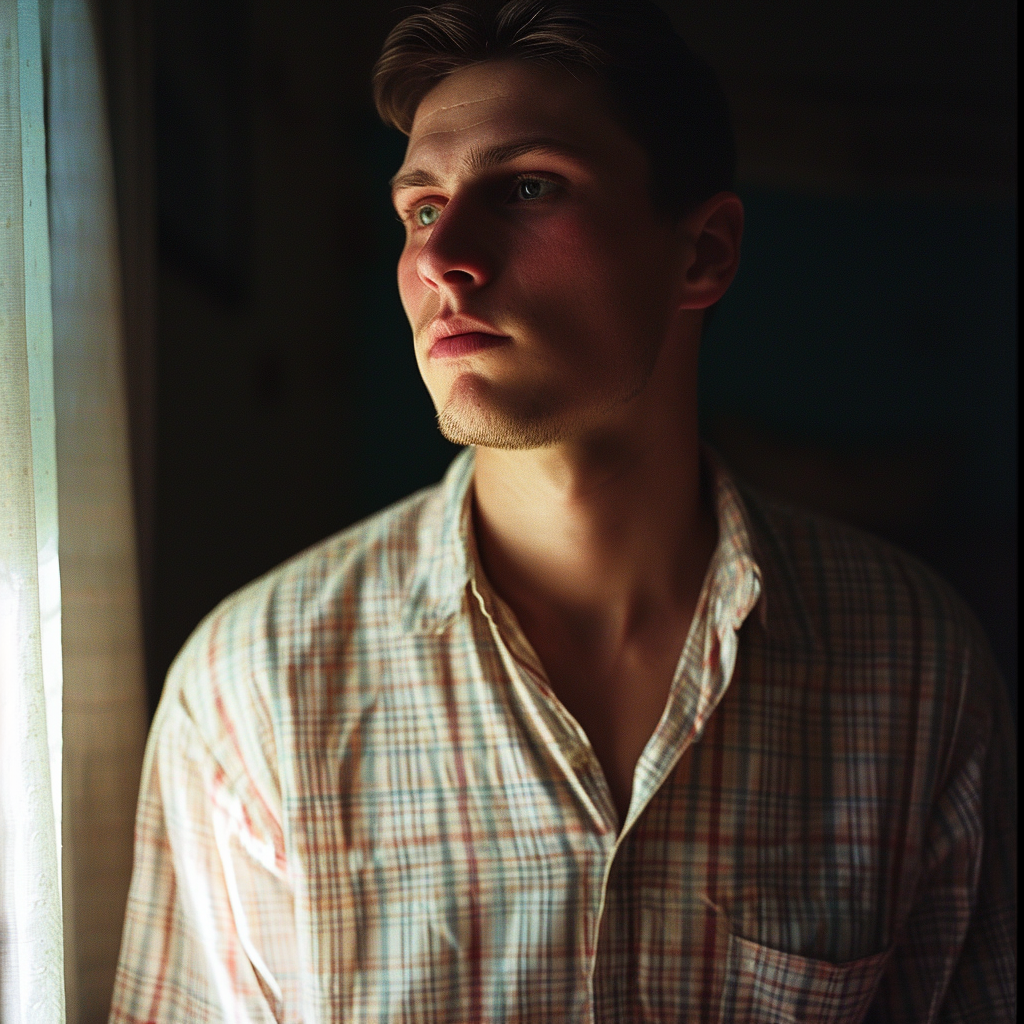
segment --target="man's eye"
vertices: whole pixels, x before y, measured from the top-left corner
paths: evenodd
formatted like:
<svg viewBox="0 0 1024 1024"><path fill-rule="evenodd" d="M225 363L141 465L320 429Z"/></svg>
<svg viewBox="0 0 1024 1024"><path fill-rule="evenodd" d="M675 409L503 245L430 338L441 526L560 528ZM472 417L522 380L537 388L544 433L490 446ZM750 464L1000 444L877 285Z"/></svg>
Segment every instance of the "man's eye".
<svg viewBox="0 0 1024 1024"><path fill-rule="evenodd" d="M556 187L554 183L545 179L529 178L522 178L517 181L514 188L514 198L520 201L527 201L539 199L551 193Z"/></svg>
<svg viewBox="0 0 1024 1024"><path fill-rule="evenodd" d="M417 208L414 212L414 219L417 225L423 227L431 226L438 218L440 214L439 208L433 205L426 204Z"/></svg>

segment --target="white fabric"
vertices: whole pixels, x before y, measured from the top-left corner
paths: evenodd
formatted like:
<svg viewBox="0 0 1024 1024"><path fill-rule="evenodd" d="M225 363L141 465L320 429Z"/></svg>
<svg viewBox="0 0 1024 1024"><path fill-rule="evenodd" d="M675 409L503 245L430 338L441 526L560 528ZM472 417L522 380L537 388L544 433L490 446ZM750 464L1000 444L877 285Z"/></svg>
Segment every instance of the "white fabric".
<svg viewBox="0 0 1024 1024"><path fill-rule="evenodd" d="M0 1020L5 1024L55 1024L106 1019L129 877L133 811L146 722L132 506L113 178L95 28L87 0L0 0ZM61 834L65 835L62 926Z"/></svg>
<svg viewBox="0 0 1024 1024"><path fill-rule="evenodd" d="M107 1019L130 877L134 811L147 723L130 460L114 177L95 19L88 0L53 0L49 40L47 117L57 455L60 502L60 556L63 602L64 726L65 958L69 1020L83 1023Z"/></svg>
<svg viewBox="0 0 1024 1024"><path fill-rule="evenodd" d="M58 834L61 815L61 649L50 293L42 71L38 0L0 0L0 909L0 1015L5 1024L53 1024L65 1020Z"/></svg>

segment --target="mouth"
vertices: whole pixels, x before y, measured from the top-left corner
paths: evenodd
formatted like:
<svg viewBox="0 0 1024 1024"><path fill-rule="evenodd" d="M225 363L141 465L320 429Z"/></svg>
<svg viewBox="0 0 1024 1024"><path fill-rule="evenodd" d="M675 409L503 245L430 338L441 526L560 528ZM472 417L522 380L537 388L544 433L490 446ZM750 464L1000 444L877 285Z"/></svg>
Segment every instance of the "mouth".
<svg viewBox="0 0 1024 1024"><path fill-rule="evenodd" d="M505 344L512 340L507 336L477 331L467 331L440 337L429 347L428 356L432 359L445 359L456 358Z"/></svg>

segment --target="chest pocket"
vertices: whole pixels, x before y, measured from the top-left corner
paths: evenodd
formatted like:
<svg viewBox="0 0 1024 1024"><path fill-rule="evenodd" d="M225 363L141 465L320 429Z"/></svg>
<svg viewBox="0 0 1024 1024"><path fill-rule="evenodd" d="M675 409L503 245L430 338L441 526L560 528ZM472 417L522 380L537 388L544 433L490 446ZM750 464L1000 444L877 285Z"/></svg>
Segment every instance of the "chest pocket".
<svg viewBox="0 0 1024 1024"><path fill-rule="evenodd" d="M730 934L729 939L721 1020L749 1022L753 1024L854 1024L863 1020L882 975L889 951L840 964L836 964L781 952Z"/></svg>

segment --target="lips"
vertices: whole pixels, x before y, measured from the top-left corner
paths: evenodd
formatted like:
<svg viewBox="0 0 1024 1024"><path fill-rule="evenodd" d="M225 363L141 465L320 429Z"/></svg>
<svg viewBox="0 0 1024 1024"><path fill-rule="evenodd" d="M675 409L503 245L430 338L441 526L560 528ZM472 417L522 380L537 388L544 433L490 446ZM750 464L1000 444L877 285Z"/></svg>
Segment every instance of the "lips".
<svg viewBox="0 0 1024 1024"><path fill-rule="evenodd" d="M433 359L456 358L505 344L511 341L509 336L501 334L488 324L465 316L453 316L436 319L428 329L428 356Z"/></svg>
<svg viewBox="0 0 1024 1024"><path fill-rule="evenodd" d="M433 344L429 350L429 356L434 359L445 358L454 358L506 343L510 340L508 337L480 332L468 332L441 338Z"/></svg>

